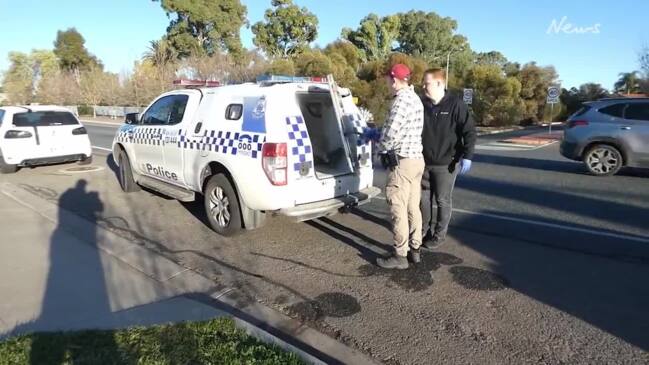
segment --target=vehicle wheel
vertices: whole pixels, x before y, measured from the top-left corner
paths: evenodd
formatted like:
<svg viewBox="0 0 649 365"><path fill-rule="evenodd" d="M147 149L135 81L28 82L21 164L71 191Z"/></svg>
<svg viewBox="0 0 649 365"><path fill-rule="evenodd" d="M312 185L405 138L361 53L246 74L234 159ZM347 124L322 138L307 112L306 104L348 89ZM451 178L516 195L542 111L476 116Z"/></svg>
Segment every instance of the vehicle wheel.
<svg viewBox="0 0 649 365"><path fill-rule="evenodd" d="M93 160L92 156L90 156L78 161L78 164L81 165L89 165L91 164Z"/></svg>
<svg viewBox="0 0 649 365"><path fill-rule="evenodd" d="M17 170L17 165L14 165L5 163L5 162L2 156L0 156L0 173L5 174L15 173Z"/></svg>
<svg viewBox="0 0 649 365"><path fill-rule="evenodd" d="M584 157L584 162L589 171L594 175L599 176L608 176L616 174L623 166L623 156L617 148L607 145L595 145L588 151Z"/></svg>
<svg viewBox="0 0 649 365"><path fill-rule="evenodd" d="M118 157L119 165L119 182L121 187L123 191L128 193L133 192L139 191L140 189L133 177L132 171L129 158L125 151L120 150Z"/></svg>
<svg viewBox="0 0 649 365"><path fill-rule="evenodd" d="M228 178L223 174L217 174L209 178L204 193L204 202L206 214L212 229L221 235L226 236L231 236L241 232L242 228L241 219L241 213L237 195Z"/></svg>

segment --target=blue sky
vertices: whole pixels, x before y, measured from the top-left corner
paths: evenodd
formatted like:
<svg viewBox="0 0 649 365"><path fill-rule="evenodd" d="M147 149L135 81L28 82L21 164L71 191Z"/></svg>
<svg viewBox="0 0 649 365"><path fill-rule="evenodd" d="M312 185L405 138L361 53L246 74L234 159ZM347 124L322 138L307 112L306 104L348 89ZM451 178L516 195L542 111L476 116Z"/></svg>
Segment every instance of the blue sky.
<svg viewBox="0 0 649 365"><path fill-rule="evenodd" d="M476 0L400 0L351 1L347 0L295 0L298 4L307 7L318 16L320 23L317 44L324 45L338 37L343 27L356 27L361 19L370 12L386 15L413 9L431 11L457 19L459 26L458 31L468 38L473 49L479 51L499 50L511 60L523 63L534 60L541 65L555 65L565 88L593 81L610 88L620 72L638 69L637 54L643 45L649 44L649 29L646 25L646 16L649 12L649 2L630 0L607 1L603 0L587 1L583 0L530 2L507 0L496 0L488 3ZM168 20L159 3L148 0L114 0L110 1L74 0L55 1L45 0L0 0L0 71L8 68L7 53L12 50L28 52L33 48L51 48L57 30L75 26L86 38L86 47L103 61L109 71L118 72L130 69L134 60L140 57L151 40L158 39L164 34ZM586 28L598 25L599 33L571 34L560 33L546 34L553 21L560 23L563 17L576 27ZM248 17L251 24L263 18L264 10L270 6L270 0L242 0L248 8ZM252 46L252 34L249 29L242 29L242 38L245 46Z"/></svg>

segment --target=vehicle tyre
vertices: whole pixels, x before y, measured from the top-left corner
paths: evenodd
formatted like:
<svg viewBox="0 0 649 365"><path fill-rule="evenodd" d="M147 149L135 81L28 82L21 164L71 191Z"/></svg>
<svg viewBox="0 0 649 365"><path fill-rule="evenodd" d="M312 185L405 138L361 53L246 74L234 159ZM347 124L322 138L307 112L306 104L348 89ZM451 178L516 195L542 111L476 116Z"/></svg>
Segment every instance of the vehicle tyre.
<svg viewBox="0 0 649 365"><path fill-rule="evenodd" d="M217 174L210 177L207 183L204 193L204 201L205 211L212 229L219 234L225 236L233 236L242 231L241 212L237 195L229 179L223 174Z"/></svg>
<svg viewBox="0 0 649 365"><path fill-rule="evenodd" d="M93 159L93 157L92 156L88 156L78 161L78 164L81 165L90 165L92 163Z"/></svg>
<svg viewBox="0 0 649 365"><path fill-rule="evenodd" d="M5 163L5 162L2 156L0 156L0 173L5 174L15 173L17 170L17 165L14 165Z"/></svg>
<svg viewBox="0 0 649 365"><path fill-rule="evenodd" d="M128 156L124 150L120 150L118 157L119 165L119 172L118 176L120 185L123 191L128 193L133 192L139 191L140 189L133 177L131 165Z"/></svg>
<svg viewBox="0 0 649 365"><path fill-rule="evenodd" d="M623 166L623 157L620 151L613 146L600 144L594 146L588 150L584 157L584 162L590 173L596 176L608 176L615 175Z"/></svg>

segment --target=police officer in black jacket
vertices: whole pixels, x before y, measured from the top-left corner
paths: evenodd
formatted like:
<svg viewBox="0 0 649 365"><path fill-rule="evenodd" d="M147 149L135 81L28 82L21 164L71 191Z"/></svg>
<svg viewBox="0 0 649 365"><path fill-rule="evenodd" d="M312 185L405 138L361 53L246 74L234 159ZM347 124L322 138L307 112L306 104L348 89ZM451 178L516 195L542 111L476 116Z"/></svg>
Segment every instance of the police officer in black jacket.
<svg viewBox="0 0 649 365"><path fill-rule="evenodd" d="M470 170L476 139L475 123L467 106L459 97L445 90L446 79L444 69L429 69L424 73L422 102L424 106L424 126L422 134L423 144L423 153L426 166L422 180L421 208L423 221L424 248L429 249L437 248L445 241L452 213L452 195L457 175L466 173ZM436 220L433 221L433 208L437 206Z"/></svg>

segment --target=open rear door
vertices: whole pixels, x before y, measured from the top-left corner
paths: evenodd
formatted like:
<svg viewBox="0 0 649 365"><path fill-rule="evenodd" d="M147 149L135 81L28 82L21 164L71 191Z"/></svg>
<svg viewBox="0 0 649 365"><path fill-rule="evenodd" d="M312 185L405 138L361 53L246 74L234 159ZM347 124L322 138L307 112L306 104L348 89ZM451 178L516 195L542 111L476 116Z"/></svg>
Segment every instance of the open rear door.
<svg viewBox="0 0 649 365"><path fill-rule="evenodd" d="M327 75L327 81L338 119L340 121L348 154L355 173L359 173L359 168L364 167L371 167L371 142L365 143L359 143L359 139L363 132L363 128L367 126L366 121L362 118L358 109L351 100L351 95L347 89L340 88L334 80L332 75ZM344 89L347 94L343 93Z"/></svg>

